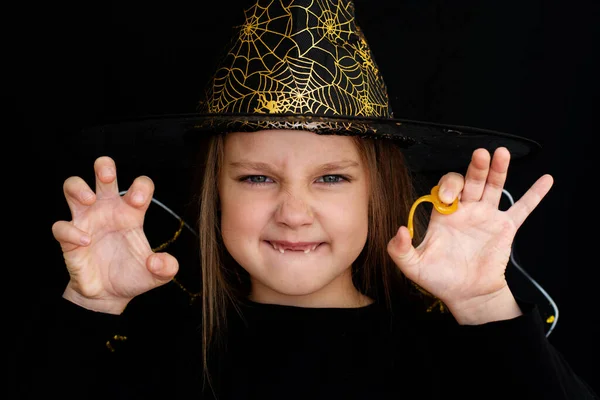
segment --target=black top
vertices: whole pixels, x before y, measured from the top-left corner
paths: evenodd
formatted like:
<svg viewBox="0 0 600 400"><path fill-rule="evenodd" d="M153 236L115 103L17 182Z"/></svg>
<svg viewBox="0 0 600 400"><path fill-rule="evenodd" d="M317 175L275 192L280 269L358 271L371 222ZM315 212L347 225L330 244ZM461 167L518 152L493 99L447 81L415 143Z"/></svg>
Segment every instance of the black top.
<svg viewBox="0 0 600 400"><path fill-rule="evenodd" d="M476 326L459 326L449 314L416 313L400 305L392 316L378 303L355 309L321 309L247 303L242 306L242 319L237 313L230 313L227 333L221 336L227 347L212 358L212 372L214 387L222 399L455 399L598 399L570 368L561 355L547 340L540 315L535 305L521 304L524 315L515 319ZM59 298L40 307L45 322L36 326L26 343L28 371L19 390L32 398L36 396L85 399L190 399L213 398L208 385L203 386L198 306L183 306L178 312L138 311L131 305L121 317L93 312Z"/></svg>

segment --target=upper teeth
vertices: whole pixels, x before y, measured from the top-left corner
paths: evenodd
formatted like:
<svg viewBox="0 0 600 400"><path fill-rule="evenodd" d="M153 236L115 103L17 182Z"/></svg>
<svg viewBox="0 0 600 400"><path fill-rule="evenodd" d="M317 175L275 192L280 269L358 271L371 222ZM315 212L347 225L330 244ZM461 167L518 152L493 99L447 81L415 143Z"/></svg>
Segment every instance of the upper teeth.
<svg viewBox="0 0 600 400"><path fill-rule="evenodd" d="M279 247L276 242L270 242L274 249L279 251L279 252L283 254L285 251L283 247ZM304 253L307 254L311 251L315 250L315 248L319 245L317 244L303 250Z"/></svg>

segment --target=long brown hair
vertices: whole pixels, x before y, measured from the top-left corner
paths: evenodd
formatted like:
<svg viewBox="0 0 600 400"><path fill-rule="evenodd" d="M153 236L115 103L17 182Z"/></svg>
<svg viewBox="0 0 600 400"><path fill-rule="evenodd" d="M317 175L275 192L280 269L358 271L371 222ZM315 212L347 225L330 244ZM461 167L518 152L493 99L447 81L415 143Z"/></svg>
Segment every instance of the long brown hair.
<svg viewBox="0 0 600 400"><path fill-rule="evenodd" d="M401 225L406 225L410 209L416 197L412 177L400 148L389 140L352 137L362 160L368 168L370 188L368 236L365 247L351 267L354 285L362 293L391 310L394 297L407 295L411 287L387 253L387 244ZM214 135L208 139L206 157L199 170L198 181L200 185L198 225L199 229L202 276L202 340L204 369L210 385L209 366L209 355L222 348L222 340L227 327L227 311L239 312L239 304L249 293L249 279L246 271L237 264L225 249L220 230L220 203L218 189L218 179L224 156L224 135ZM414 217L414 234L413 243L418 244L424 231L427 216L418 209Z"/></svg>

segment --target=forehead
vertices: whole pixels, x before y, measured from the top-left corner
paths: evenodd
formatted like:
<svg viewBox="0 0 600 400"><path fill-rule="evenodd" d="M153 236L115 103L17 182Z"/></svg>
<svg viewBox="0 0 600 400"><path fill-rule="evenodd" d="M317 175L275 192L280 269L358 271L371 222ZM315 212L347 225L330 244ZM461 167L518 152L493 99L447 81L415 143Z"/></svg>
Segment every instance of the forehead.
<svg viewBox="0 0 600 400"><path fill-rule="evenodd" d="M224 141L225 159L229 161L248 158L262 158L255 161L271 161L293 159L311 161L325 160L344 158L360 161L360 156L354 138L349 136L333 135L321 135L306 131L298 130L265 130L253 132L238 132L227 134Z"/></svg>

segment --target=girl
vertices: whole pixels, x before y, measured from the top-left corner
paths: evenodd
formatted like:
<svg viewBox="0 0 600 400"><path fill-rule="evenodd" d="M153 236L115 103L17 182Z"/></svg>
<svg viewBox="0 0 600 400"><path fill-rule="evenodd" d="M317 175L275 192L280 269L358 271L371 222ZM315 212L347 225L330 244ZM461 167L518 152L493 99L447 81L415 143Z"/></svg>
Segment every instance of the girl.
<svg viewBox="0 0 600 400"><path fill-rule="evenodd" d="M165 320L149 313L143 320L129 312L132 301L172 281L181 265L169 252L153 251L144 231L144 219L155 189L151 177L139 176L121 197L115 161L105 155L94 160L95 189L77 175L64 181L64 194L73 219L54 223L52 231L61 248L69 279L61 299L51 302L53 320L39 336L48 339L47 355L39 364L42 393L77 398L143 398L294 399L505 398L582 399L594 396L547 340L537 307L516 300L504 277L512 242L519 227L549 191L554 180L548 174L539 178L517 203L504 212L498 209L512 154L518 154L526 140L477 130L465 131L392 119L384 84L363 35L354 22L352 1L259 1L248 10L223 67L217 70L200 114L191 118L190 132L208 139L198 192L200 253L202 273L201 308ZM431 197L437 206L424 220L411 208L415 199L410 167L446 147L453 158L469 152L470 160L465 175L450 171L441 178ZM488 150L486 146L469 147L483 138L509 144Z"/></svg>
<svg viewBox="0 0 600 400"><path fill-rule="evenodd" d="M58 306L64 340L55 341L69 366L70 385L84 385L84 396L99 393L136 398L213 396L220 398L398 398L409 395L432 399L456 395L465 398L496 398L525 395L529 398L586 398L585 387L547 341L535 307L515 301L504 275L513 238L518 228L551 188L552 176L544 175L507 211L497 210L511 155L505 148L498 148L492 156L484 149L475 151L464 178L458 173L446 173L439 182L441 200L449 204L459 198L457 211L447 216L433 210L423 239L415 248L406 225L412 196L408 173L398 149L385 142L338 135L321 135L299 130L267 130L214 136L211 140L201 195L200 228L203 276L202 321L188 330L123 344L114 354L102 344L121 328L119 318L133 298L170 281L178 273L178 261L166 252L152 252L142 225L155 188L150 177L137 177L123 197L119 195L115 162L107 156L95 160L96 187L94 192L79 176L67 179L63 189L74 219L54 223L53 232L61 246L70 279L62 297L70 303ZM442 301L450 314L429 314L412 305L406 278Z"/></svg>

